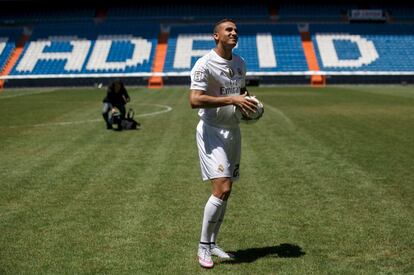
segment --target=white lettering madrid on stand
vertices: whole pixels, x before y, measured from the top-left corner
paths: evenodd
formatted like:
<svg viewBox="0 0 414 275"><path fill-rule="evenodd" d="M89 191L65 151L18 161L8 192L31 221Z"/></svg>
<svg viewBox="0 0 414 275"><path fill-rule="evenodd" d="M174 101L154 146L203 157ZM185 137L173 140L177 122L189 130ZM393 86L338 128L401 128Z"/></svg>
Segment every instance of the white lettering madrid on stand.
<svg viewBox="0 0 414 275"><path fill-rule="evenodd" d="M108 36L99 36L96 41L90 57L86 66L86 70L108 70L119 69L124 70L128 66L134 66L142 64L146 61L149 61L152 47L151 42L140 37L135 37L131 35L110 35ZM15 69L20 72L32 72L39 61L43 60L47 61L56 60L66 60L64 71L81 71L91 46L92 41L85 39L80 39L75 36L56 36L30 42L22 58ZM132 56L124 61L107 61L112 44L114 41L125 41L133 45L133 49ZM57 52L45 51L46 48L51 46L55 42L68 42L72 47L71 51Z"/></svg>
<svg viewBox="0 0 414 275"><path fill-rule="evenodd" d="M30 42L30 43L24 55L18 64L15 70L22 72L32 72L34 69L38 61L43 60L66 60L66 63L64 67L65 71L81 71L90 47L91 41L84 39L80 39L75 36L58 36L54 37L52 36L47 39L39 39L39 40ZM69 42L73 49L69 52L44 52L45 48L52 45L52 41L55 42Z"/></svg>
<svg viewBox="0 0 414 275"><path fill-rule="evenodd" d="M273 68L277 67L277 65L275 53L275 49L274 47L271 33L258 33L256 36L256 42L259 65L260 68Z"/></svg>
<svg viewBox="0 0 414 275"><path fill-rule="evenodd" d="M359 35L341 34L316 34L316 41L318 46L321 59L324 67L359 67L370 64L379 58L377 51L373 42L368 40L364 38ZM334 45L334 40L347 40L355 43L359 50L361 56L357 59L339 59L337 52Z"/></svg>
<svg viewBox="0 0 414 275"><path fill-rule="evenodd" d="M150 59L150 55L152 46L151 42L139 37L134 37L131 35L100 35L96 41L90 58L86 67L89 70L109 70L118 69L125 70L127 66L135 66L141 64ZM126 41L131 43L134 47L132 57L124 61L120 61L116 62L112 61L107 61L113 41Z"/></svg>
<svg viewBox="0 0 414 275"><path fill-rule="evenodd" d="M191 35L185 34L181 34L183 35L178 35L176 42L176 49L174 59L173 67L177 69L190 68L191 64L192 57L200 57L209 52L211 49L195 50L193 48L193 41L212 41L212 38L210 34Z"/></svg>
<svg viewBox="0 0 414 275"><path fill-rule="evenodd" d="M211 48L207 49L193 49L194 41L209 41L213 43L212 38L210 34L201 34L197 35L187 34L183 34L177 36L176 49L174 59L173 67L176 69L188 69L192 66L191 62L193 57L200 57L209 52ZM257 53L260 68L275 68L277 65L273 42L271 33L258 33L256 36Z"/></svg>
<svg viewBox="0 0 414 275"><path fill-rule="evenodd" d="M166 57L166 67L163 72L152 72L150 63L156 40L133 35L101 35L94 39L88 39L77 36L51 36L28 41L20 58L9 75L0 75L0 79L32 79L77 78L128 77L149 77L153 75L171 77L180 76L189 76L192 63L198 57L202 56L214 47L214 41L209 33L184 33L178 35L174 44L174 39L169 40L169 52ZM316 33L315 38L315 47L320 57L320 74L327 75L414 75L414 67L409 57L411 52L403 49L411 49L408 38L392 35L393 39L385 47L381 41L386 38L372 37L346 33ZM306 75L312 75L313 71L308 71L306 65L292 71L287 65L291 60L291 56L303 53L300 45L285 40L276 40L279 36L270 32L258 32L239 38L238 51L242 57L246 56L247 66L251 65L247 72L247 76ZM16 42L6 37L0 37L0 55L10 55L9 43ZM356 47L337 47L342 43L347 44L351 43ZM276 45L276 41L287 41L288 46L282 44ZM294 44L298 48L287 48ZM46 66L36 66L40 63Z"/></svg>

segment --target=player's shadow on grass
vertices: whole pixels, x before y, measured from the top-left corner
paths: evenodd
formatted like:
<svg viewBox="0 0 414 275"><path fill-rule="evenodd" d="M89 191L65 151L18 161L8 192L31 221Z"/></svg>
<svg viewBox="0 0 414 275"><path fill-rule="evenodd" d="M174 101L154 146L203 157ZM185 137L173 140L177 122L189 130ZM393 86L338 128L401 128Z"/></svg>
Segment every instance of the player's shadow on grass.
<svg viewBox="0 0 414 275"><path fill-rule="evenodd" d="M236 258L230 261L225 261L224 263L234 264L241 263L248 263L253 262L260 258L267 257L292 258L296 258L301 257L305 254L300 246L292 244L285 243L275 246L266 247L258 248L252 248L230 252L230 253L234 254Z"/></svg>

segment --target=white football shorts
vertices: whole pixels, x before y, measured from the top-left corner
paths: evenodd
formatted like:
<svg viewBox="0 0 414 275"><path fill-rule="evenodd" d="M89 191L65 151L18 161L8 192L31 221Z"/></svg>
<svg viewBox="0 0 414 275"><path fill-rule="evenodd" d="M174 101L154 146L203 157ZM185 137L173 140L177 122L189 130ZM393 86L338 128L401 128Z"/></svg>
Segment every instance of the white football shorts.
<svg viewBox="0 0 414 275"><path fill-rule="evenodd" d="M231 178L233 182L239 179L239 168L241 153L241 137L239 128L219 128L208 125L201 119L197 126L196 137L200 161L202 180L210 180L210 179L226 177Z"/></svg>

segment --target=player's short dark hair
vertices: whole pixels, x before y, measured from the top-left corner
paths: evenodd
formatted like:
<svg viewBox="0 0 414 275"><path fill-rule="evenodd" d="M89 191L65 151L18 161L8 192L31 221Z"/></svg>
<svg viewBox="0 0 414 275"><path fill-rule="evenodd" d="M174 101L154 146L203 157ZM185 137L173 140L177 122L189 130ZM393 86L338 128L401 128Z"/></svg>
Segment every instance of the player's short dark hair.
<svg viewBox="0 0 414 275"><path fill-rule="evenodd" d="M232 19L228 18L223 18L225 19L222 19L214 24L213 30L213 34L214 33L218 32L218 26L223 23L226 22L231 22L235 24L236 24L236 21Z"/></svg>

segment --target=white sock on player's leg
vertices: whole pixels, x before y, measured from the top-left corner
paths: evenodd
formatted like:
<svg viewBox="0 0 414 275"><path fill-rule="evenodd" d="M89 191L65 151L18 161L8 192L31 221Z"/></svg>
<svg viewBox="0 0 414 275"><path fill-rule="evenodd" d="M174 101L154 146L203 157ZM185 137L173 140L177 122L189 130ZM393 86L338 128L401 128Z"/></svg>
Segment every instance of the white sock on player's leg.
<svg viewBox="0 0 414 275"><path fill-rule="evenodd" d="M227 201L223 201L222 207L221 208L221 212L218 219L216 226L211 237L211 246L210 244L211 254L213 255L223 259L234 259L235 257L234 255L227 252L226 252L216 244L218 234L222 223L224 218L227 205Z"/></svg>
<svg viewBox="0 0 414 275"><path fill-rule="evenodd" d="M203 221L202 228L201 232L200 245L209 246L211 242L212 236L212 235L217 224L217 222L222 211L221 210L224 201L212 195L211 195L205 206L204 211Z"/></svg>
<svg viewBox="0 0 414 275"><path fill-rule="evenodd" d="M211 239L211 243L214 244L216 243L217 238L221 225L223 221L226 210L227 205L227 201L223 201L221 208L221 211L215 227L212 234Z"/></svg>
<svg viewBox="0 0 414 275"><path fill-rule="evenodd" d="M218 220L221 213L221 209L223 202L221 199L215 197L215 196L211 195L205 206L204 211L200 242L198 252L198 260L201 266L207 268L211 268L214 264L211 257L211 237L216 226Z"/></svg>

